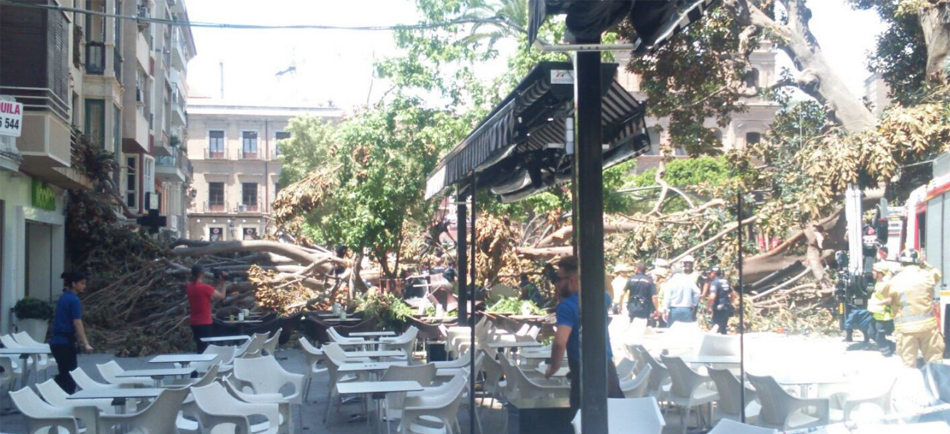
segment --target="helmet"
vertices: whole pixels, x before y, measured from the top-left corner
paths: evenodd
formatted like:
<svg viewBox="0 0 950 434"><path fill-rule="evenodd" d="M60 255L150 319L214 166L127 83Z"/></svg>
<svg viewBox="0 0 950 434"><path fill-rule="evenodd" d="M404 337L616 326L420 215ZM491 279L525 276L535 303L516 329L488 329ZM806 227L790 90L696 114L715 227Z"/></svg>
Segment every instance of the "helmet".
<svg viewBox="0 0 950 434"><path fill-rule="evenodd" d="M920 255L918 251L914 249L906 249L899 254L898 261L904 264L916 264L920 263Z"/></svg>
<svg viewBox="0 0 950 434"><path fill-rule="evenodd" d="M682 258L680 262L686 263L687 262L691 263L695 263L695 262L694 258L690 255L686 255L686 256Z"/></svg>
<svg viewBox="0 0 950 434"><path fill-rule="evenodd" d="M884 274L889 274L892 270L891 265L883 261L880 261L875 263L872 267L872 271L877 272Z"/></svg>
<svg viewBox="0 0 950 434"><path fill-rule="evenodd" d="M712 266L711 268L710 266L709 272L714 273L718 276L722 276L722 271L721 267L717 266Z"/></svg>

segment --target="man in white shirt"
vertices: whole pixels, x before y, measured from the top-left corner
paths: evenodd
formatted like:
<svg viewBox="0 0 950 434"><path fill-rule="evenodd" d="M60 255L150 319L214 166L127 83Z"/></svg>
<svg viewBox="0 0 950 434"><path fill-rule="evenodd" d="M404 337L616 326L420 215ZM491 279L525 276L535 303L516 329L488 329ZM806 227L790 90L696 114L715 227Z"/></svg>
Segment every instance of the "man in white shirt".
<svg viewBox="0 0 950 434"><path fill-rule="evenodd" d="M664 286L665 294L663 301L662 309L665 319L670 327L677 321L690 322L696 322L696 308L698 304L700 296L700 291L693 276L680 271L674 275Z"/></svg>

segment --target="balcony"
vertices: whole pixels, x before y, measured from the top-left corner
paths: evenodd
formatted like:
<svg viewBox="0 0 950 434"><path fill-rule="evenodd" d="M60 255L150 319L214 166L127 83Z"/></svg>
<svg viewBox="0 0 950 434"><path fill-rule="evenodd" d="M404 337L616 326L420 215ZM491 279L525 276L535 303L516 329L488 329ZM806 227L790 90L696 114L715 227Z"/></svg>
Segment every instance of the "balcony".
<svg viewBox="0 0 950 434"><path fill-rule="evenodd" d="M212 213L227 214L228 212L226 205L226 202L222 201L207 201L202 204L201 213Z"/></svg>
<svg viewBox="0 0 950 434"><path fill-rule="evenodd" d="M188 60L186 55L186 51L182 44L183 44L183 39L179 31L177 31L173 34L171 52L171 63L172 67L182 71L186 70Z"/></svg>
<svg viewBox="0 0 950 434"><path fill-rule="evenodd" d="M180 90L176 87L172 93L172 100L171 104L172 110L172 126L186 126L187 122L185 111L185 99Z"/></svg>
<svg viewBox="0 0 950 434"><path fill-rule="evenodd" d="M263 201L258 198L257 202L244 203L243 201L235 203L234 207L232 211L236 214L257 214L262 213L264 209L263 205Z"/></svg>
<svg viewBox="0 0 950 434"><path fill-rule="evenodd" d="M150 71L150 50L148 42L142 32L138 32L136 38L135 57L142 71Z"/></svg>
<svg viewBox="0 0 950 434"><path fill-rule="evenodd" d="M168 156L156 157L156 176L159 181L168 182L187 182L190 178L191 165L187 157L181 152L177 152L172 156Z"/></svg>
<svg viewBox="0 0 950 434"><path fill-rule="evenodd" d="M204 158L208 160L229 160L229 153L227 149L215 149L213 150L209 148L205 148L204 153Z"/></svg>
<svg viewBox="0 0 950 434"><path fill-rule="evenodd" d="M152 152L149 148L149 127L148 122L143 113L138 110L127 110L123 112L122 150L126 153L146 154Z"/></svg>

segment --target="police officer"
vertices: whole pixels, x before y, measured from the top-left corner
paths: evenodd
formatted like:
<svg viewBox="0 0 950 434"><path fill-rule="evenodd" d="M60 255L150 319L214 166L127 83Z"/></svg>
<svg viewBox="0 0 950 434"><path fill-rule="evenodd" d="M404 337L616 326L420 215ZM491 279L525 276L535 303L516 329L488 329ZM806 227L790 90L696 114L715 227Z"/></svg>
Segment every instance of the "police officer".
<svg viewBox="0 0 950 434"><path fill-rule="evenodd" d="M718 266L713 266L709 271L709 298L707 304L707 308L712 314L712 321L717 327L718 334L727 334L728 330L728 319L735 314L735 292L732 288L729 282L723 275L722 269Z"/></svg>
<svg viewBox="0 0 950 434"><path fill-rule="evenodd" d="M890 305L894 318L894 324L898 339L897 351L906 367L917 368L918 352L923 354L924 363L939 362L942 358L945 345L934 312L934 288L941 279L941 273L921 262L919 254L916 250L908 249L901 253L898 259L904 265L903 269L882 285L880 292L884 300Z"/></svg>
<svg viewBox="0 0 950 434"><path fill-rule="evenodd" d="M650 319L658 303L658 299L656 286L652 278L646 274L646 265L641 261L637 261L634 265L634 270L635 274L628 280L624 288L624 292L621 298L627 298L627 302L628 314L631 322L636 318Z"/></svg>
<svg viewBox="0 0 950 434"><path fill-rule="evenodd" d="M879 261L872 266L872 275L875 280L875 290L868 302L868 311L872 313L873 319L871 327L869 331L874 341L883 355L887 357L893 356L897 345L887 340L886 336L894 332L894 326L892 309L886 302L881 292L885 283L893 277L893 267L885 261Z"/></svg>

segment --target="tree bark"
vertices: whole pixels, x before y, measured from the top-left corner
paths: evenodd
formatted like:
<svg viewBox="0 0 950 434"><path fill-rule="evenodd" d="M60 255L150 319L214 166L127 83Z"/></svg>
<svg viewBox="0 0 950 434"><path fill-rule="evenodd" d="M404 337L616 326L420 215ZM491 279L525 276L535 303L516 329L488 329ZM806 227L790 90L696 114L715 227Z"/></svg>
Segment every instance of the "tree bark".
<svg viewBox="0 0 950 434"><path fill-rule="evenodd" d="M246 252L255 252L262 251L277 254L291 259L299 263L308 265L317 262L322 259L328 259L329 262L322 264L318 269L328 274L332 268L330 263L340 263L349 266L349 261L326 254L317 254L309 253L293 245L277 243L270 241L251 240L249 241L230 241L213 243L207 246L197 247L176 248L171 251L172 255L177 257L190 256L200 256L223 253Z"/></svg>
<svg viewBox="0 0 950 434"><path fill-rule="evenodd" d="M918 15L918 19L922 28L927 49L927 59L926 72L927 80L936 84L942 84L946 82L946 74L947 62L950 57L950 23L950 4L934 0L930 0L932 4L923 6Z"/></svg>

